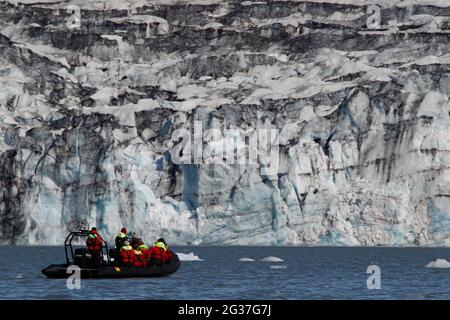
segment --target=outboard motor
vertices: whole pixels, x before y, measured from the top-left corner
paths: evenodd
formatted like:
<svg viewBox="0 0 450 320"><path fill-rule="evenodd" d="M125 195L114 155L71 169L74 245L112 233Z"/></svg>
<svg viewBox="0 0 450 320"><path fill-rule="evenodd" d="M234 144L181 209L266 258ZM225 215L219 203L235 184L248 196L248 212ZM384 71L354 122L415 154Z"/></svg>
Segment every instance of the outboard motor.
<svg viewBox="0 0 450 320"><path fill-rule="evenodd" d="M77 248L79 249L75 249L74 258L74 264L80 267L81 268L98 268L101 264L101 255L99 252L91 251L85 248Z"/></svg>

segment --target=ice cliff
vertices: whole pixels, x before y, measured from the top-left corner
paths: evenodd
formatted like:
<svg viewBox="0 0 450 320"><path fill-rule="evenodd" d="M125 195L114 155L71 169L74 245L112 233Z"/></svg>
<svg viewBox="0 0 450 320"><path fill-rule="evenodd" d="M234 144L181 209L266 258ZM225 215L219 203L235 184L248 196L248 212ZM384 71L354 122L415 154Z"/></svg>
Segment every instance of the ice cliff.
<svg viewBox="0 0 450 320"><path fill-rule="evenodd" d="M60 244L68 231L94 225L110 240L123 224L149 241L163 235L172 244L298 244L345 245L450 245L450 0L365 1L361 0L250 1L96 0L0 0L0 243L29 244ZM237 128L246 133L263 124L279 131L279 171L274 175L261 174L261 164L174 164L172 150L178 145L173 133L183 128L192 131L193 121L200 121L203 130L213 127ZM380 25L368 27L375 4L379 9ZM217 140L203 141L204 149L213 148Z"/></svg>

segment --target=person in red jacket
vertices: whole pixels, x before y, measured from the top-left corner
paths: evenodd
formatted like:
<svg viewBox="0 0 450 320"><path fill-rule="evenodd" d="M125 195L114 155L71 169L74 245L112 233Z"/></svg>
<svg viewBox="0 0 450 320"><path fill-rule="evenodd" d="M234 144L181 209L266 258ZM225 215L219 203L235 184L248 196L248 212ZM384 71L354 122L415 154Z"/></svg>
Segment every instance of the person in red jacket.
<svg viewBox="0 0 450 320"><path fill-rule="evenodd" d="M88 250L95 252L100 252L102 248L103 242L103 241L101 237L98 233L97 229L94 226L91 230L91 233L86 241L86 245Z"/></svg>
<svg viewBox="0 0 450 320"><path fill-rule="evenodd" d="M125 266L130 266L134 265L135 256L136 256L133 249L128 240L124 240L123 244L118 253L119 259L118 261L120 265Z"/></svg>
<svg viewBox="0 0 450 320"><path fill-rule="evenodd" d="M97 228L93 227L86 241L86 245L88 250L89 250L92 255L92 261L96 267L100 265L102 261L102 257L101 252L103 244L103 240L99 234L98 235Z"/></svg>
<svg viewBox="0 0 450 320"><path fill-rule="evenodd" d="M150 264L164 264L169 262L172 258L172 253L169 249L167 244L163 238L161 238L157 240L157 242L148 250L147 254Z"/></svg>

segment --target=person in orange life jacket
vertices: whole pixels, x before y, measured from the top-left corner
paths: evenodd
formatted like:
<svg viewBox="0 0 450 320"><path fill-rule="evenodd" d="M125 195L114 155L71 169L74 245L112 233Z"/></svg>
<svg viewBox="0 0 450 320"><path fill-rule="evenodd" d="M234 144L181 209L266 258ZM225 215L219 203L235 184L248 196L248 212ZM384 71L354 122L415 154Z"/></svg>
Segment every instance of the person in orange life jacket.
<svg viewBox="0 0 450 320"><path fill-rule="evenodd" d="M91 230L91 233L90 233L86 242L87 249L91 251L97 252L101 251L102 246L103 244L103 240L98 233L97 229L94 226Z"/></svg>
<svg viewBox="0 0 450 320"><path fill-rule="evenodd" d="M127 230L125 227L122 227L120 231L116 237L115 240L116 250L117 250L121 249L124 245L125 242L128 241Z"/></svg>

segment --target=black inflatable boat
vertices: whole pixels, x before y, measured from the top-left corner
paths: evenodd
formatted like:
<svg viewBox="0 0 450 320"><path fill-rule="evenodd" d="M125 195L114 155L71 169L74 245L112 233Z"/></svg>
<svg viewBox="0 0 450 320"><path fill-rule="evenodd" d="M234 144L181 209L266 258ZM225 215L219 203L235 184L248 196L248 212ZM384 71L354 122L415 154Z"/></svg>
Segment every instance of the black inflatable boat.
<svg viewBox="0 0 450 320"><path fill-rule="evenodd" d="M115 255L114 249L108 250L107 242L104 242L100 254L94 255L88 250L84 248L73 248L72 243L73 239L77 237L88 237L91 232L87 230L82 230L75 232L71 232L66 239L65 244L66 264L53 264L42 270L42 273L49 278L68 278L76 272L80 272L81 278L118 278L141 277L156 277L169 276L177 271L181 264L178 257L174 252L171 262L164 264L151 264L144 267L136 267L120 266L112 260Z"/></svg>

